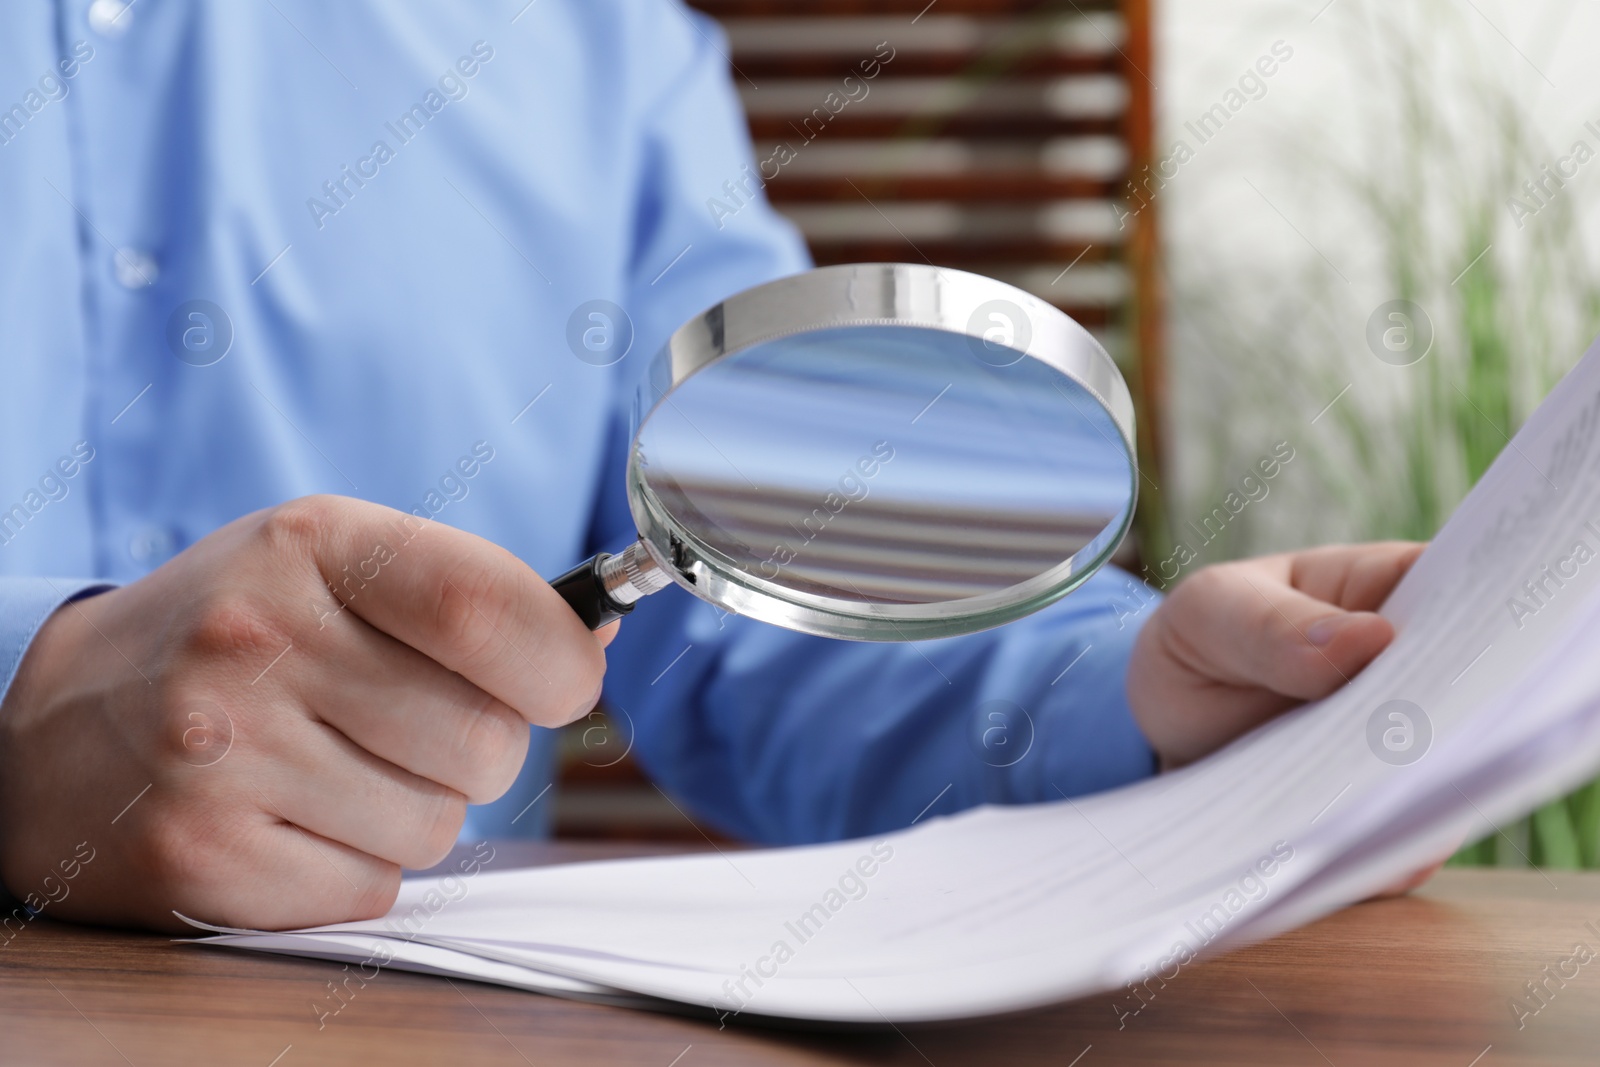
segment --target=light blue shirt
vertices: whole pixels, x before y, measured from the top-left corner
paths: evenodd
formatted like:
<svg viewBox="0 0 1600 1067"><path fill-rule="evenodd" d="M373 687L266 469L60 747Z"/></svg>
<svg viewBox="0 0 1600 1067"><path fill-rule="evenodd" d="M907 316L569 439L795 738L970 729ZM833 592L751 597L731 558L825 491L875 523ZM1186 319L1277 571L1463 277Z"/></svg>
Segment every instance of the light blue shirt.
<svg viewBox="0 0 1600 1067"><path fill-rule="evenodd" d="M344 493L435 518L504 545L546 577L633 536L620 487L625 451L621 402L632 376L679 323L731 293L809 265L798 235L759 199L727 215L725 187L752 157L716 26L669 0L511 0L481 4L139 1L117 15L114 1L32 2L0 6L0 688L8 685L34 631L65 598L135 580L233 517L310 493ZM752 839L787 843L872 833L980 803L1041 801L1107 788L1152 773L1152 755L1127 711L1123 676L1146 595L1109 570L1058 606L993 633L919 645L865 645L801 636L720 613L675 588L648 598L610 649L606 699L621 724L598 763L626 746L682 805L707 822ZM467 835L539 834L547 825L554 736L537 728L527 767L507 798L471 812ZM626 358L577 356L591 300L625 308L633 337Z"/></svg>

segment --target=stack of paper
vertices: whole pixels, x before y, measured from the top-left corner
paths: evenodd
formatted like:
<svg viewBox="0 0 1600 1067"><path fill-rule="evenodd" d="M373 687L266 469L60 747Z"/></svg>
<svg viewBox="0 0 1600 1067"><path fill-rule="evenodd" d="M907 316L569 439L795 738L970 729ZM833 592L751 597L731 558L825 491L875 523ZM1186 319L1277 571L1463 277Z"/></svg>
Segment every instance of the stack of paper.
<svg viewBox="0 0 1600 1067"><path fill-rule="evenodd" d="M1131 984L1170 981L1199 955L1269 936L1361 899L1578 784L1600 767L1600 595L1600 346L1596 346L1517 435L1383 609L1399 630L1395 644L1339 693L1275 721L1193 767L1112 792L1063 803L976 810L875 839L793 849L585 864L408 882L388 918L292 933L231 932L204 942L336 959L367 975L383 964L574 996L663 998L724 1012L864 1022L950 1019L1019 1009Z"/></svg>

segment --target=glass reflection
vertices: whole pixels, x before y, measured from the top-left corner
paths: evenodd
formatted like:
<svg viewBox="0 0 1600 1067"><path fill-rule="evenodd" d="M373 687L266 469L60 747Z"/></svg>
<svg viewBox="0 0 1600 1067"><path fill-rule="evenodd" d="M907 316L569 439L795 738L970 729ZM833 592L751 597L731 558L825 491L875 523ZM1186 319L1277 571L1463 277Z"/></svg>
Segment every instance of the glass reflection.
<svg viewBox="0 0 1600 1067"><path fill-rule="evenodd" d="M928 604L997 592L1061 565L1109 527L1119 527L1130 504L1132 475L1120 434L1106 411L1074 382L1036 359L999 367L978 358L965 335L905 326L856 326L817 331L757 346L705 369L688 380L652 413L637 437L641 478L649 491L729 567L795 591L883 604Z"/></svg>

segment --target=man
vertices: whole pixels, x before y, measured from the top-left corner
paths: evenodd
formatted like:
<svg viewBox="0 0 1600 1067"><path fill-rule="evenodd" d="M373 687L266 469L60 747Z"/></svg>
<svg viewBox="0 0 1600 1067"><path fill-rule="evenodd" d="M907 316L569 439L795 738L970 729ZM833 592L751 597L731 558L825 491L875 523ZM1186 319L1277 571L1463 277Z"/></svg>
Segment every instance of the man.
<svg viewBox="0 0 1600 1067"><path fill-rule="evenodd" d="M1284 708L1332 690L1392 636L1374 610L1415 555L1415 545L1331 549L1202 571L1154 611L1114 610L1129 578L1107 571L1055 608L996 632L915 647L827 642L724 616L673 589L653 597L620 627L591 635L541 578L632 536L619 488L625 447L619 405L634 373L679 322L732 292L807 266L798 237L759 200L726 219L704 206L750 158L715 27L668 0L515 0L487 5L213 4L198 0L59 0L0 11L0 196L7 234L0 267L0 879L14 895L40 894L59 918L173 927L173 910L226 925L289 927L381 915L395 895L400 869L435 863L458 837L540 832L552 768L549 732L606 698L633 722L641 763L703 818L753 840L806 841L879 831L986 801L1036 802L1108 788L1196 758ZM981 704L999 698L1026 708L1037 738L1027 757L1001 768L972 744ZM566 333L597 300L623 307L634 338L631 359L580 360Z"/></svg>

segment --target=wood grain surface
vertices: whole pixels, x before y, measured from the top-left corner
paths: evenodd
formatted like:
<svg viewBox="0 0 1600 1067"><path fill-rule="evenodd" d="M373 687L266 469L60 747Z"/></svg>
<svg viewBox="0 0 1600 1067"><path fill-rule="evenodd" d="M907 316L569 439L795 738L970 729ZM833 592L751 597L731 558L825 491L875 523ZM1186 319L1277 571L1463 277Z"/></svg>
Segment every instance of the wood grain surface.
<svg viewBox="0 0 1600 1067"><path fill-rule="evenodd" d="M1134 1015L1124 1014L1136 1003L1126 991L1014 1017L972 1023L830 1032L738 1025L578 1003L469 982L387 971L369 982L319 1028L315 1003L339 968L333 964L173 944L163 937L34 921L0 953L0 1064L235 1064L256 1067L337 1064L641 1065L648 1067L785 1064L1033 1064L1080 1067L1114 1064L1322 1065L1387 1064L1499 1067L1506 1064L1592 1064L1600 1062L1600 962L1575 963L1574 945L1600 953L1600 873L1447 870L1409 898L1359 905L1293 934L1185 969ZM621 845L501 845L494 867L665 851Z"/></svg>

